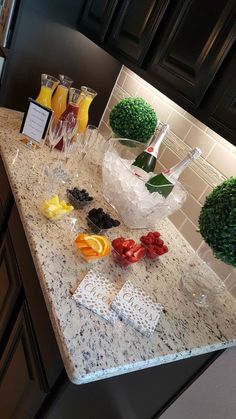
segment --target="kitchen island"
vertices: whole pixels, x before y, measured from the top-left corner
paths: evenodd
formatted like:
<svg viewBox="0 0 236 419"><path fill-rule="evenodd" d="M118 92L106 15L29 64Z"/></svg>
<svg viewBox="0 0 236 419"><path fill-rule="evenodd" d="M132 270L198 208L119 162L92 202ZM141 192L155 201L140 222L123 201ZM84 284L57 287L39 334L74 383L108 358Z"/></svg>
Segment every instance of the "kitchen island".
<svg viewBox="0 0 236 419"><path fill-rule="evenodd" d="M120 284L129 279L137 286L141 287L156 301L162 304L164 309L154 335L149 339L120 321L113 326L86 308L77 305L71 295L90 267L79 258L73 243L77 231L82 231L86 227L85 220L86 209L79 211L76 224L68 217L56 223L46 220L40 212L40 205L45 197L45 180L42 174L44 164L52 162L52 158L46 146L33 152L27 149L20 141L19 130L22 114L2 107L0 111L0 146L1 156L27 240L37 273L38 279L66 372L71 382L80 385L121 375L221 350L236 345L236 300L229 294L218 297L213 307L208 309L199 309L188 301L179 289L179 279L193 250L168 219L164 220L158 228L170 251L156 261L144 260L126 270L116 266L110 257L108 263L99 262L93 265L93 269L102 270L110 280ZM104 207L113 215L114 211L102 199L101 182L93 178L93 166L82 164L77 163L79 187L93 184L94 207ZM118 236L131 237L137 240L145 230L129 230L121 223L120 227L109 230L108 237L112 239ZM75 182L64 186L78 186ZM127 419L135 417L130 415Z"/></svg>

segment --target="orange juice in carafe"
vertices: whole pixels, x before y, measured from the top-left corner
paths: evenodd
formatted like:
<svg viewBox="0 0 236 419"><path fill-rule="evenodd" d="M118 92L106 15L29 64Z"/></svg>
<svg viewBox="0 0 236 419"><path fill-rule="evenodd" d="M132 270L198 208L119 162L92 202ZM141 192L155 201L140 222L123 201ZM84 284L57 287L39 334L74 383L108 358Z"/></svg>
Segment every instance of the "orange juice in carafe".
<svg viewBox="0 0 236 419"><path fill-rule="evenodd" d="M82 86L81 89L81 93L77 103L79 105L78 122L78 132L80 133L84 132L87 126L89 117L89 108L93 99L94 99L97 94L94 90L89 88L90 87Z"/></svg>
<svg viewBox="0 0 236 419"><path fill-rule="evenodd" d="M70 87L73 82L73 80L68 77L64 75L59 75L60 83L57 88L52 98L52 108L56 117L59 118L66 109L69 90Z"/></svg>
<svg viewBox="0 0 236 419"><path fill-rule="evenodd" d="M46 74L42 74L41 77L41 87L40 92L36 100L38 103L49 108L51 108L51 101L52 95L55 89L59 83L59 80L52 76Z"/></svg>

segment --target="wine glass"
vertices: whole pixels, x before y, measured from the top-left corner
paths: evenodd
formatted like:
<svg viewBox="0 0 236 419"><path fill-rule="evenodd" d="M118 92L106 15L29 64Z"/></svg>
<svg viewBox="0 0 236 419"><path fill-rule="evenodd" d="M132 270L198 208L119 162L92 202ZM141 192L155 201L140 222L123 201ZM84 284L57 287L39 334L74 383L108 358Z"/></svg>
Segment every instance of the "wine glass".
<svg viewBox="0 0 236 419"><path fill-rule="evenodd" d="M64 136L65 130L66 130L66 126L64 121L56 118L54 118L51 123L49 128L48 137L48 138L50 150L51 153L53 149L59 142Z"/></svg>

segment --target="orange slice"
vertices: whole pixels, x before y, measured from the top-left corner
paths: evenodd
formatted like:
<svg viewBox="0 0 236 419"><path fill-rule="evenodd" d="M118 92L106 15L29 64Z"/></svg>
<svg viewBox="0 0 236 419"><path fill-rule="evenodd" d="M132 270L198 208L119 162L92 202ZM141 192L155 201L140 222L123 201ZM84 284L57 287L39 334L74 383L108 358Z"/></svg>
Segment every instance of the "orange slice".
<svg viewBox="0 0 236 419"><path fill-rule="evenodd" d="M100 241L99 236L92 235L90 236L86 236L84 239L88 246L92 248L98 255L101 255L103 252L103 246Z"/></svg>
<svg viewBox="0 0 236 419"><path fill-rule="evenodd" d="M80 241L84 242L84 236L85 238L86 234L82 233L80 234L76 237L75 242L80 242Z"/></svg>
<svg viewBox="0 0 236 419"><path fill-rule="evenodd" d="M99 236L99 239L101 244L103 248L102 256L103 254L103 256L107 256L110 252L110 243L108 239L106 238L108 237L103 236Z"/></svg>

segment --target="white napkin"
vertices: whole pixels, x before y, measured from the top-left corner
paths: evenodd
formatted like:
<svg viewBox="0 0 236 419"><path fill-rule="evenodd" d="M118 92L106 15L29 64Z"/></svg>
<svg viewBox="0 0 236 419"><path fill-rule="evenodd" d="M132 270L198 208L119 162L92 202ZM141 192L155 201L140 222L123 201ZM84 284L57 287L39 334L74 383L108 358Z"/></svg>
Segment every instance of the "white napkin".
<svg viewBox="0 0 236 419"><path fill-rule="evenodd" d="M101 274L101 273L90 270L79 285L73 295L73 298L79 303L105 319L111 323L114 323L118 318L117 314L111 309L111 305L112 301L115 297L119 290L120 289Z"/></svg>
<svg viewBox="0 0 236 419"><path fill-rule="evenodd" d="M150 296L145 293L142 289L134 286L131 281L127 281L121 289L114 299L112 303L112 308L118 315L121 318L128 324L143 334L148 337L152 335L159 320L161 312L163 307L158 303L154 302Z"/></svg>

